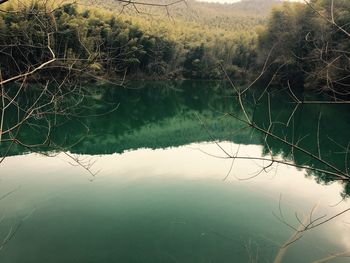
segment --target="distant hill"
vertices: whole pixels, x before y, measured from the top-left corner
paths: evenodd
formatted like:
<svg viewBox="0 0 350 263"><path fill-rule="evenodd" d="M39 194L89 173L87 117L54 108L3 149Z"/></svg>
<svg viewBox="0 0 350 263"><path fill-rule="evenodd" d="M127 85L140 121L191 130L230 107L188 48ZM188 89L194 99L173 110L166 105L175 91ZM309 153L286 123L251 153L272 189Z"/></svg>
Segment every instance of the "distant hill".
<svg viewBox="0 0 350 263"><path fill-rule="evenodd" d="M124 5L115 0L83 0L83 1L106 9L115 12L122 13L133 16L133 15L153 17L153 19L162 18L169 16L173 19L181 20L185 22L190 22L203 23L210 26L223 28L224 29L232 29L232 25L246 22L249 27L264 23L273 6L280 5L282 0L243 0L240 2L228 4L211 3L192 0L187 0L182 3L172 5L167 8L160 7L137 5L137 11L133 5L128 5L123 8ZM173 0L143 0L142 2L147 3L168 4L174 2Z"/></svg>
<svg viewBox="0 0 350 263"><path fill-rule="evenodd" d="M211 12L223 15L227 15L231 16L239 14L240 15L259 16L266 17L269 13L274 5L279 5L283 2L279 0L243 0L239 2L228 4L229 3L224 4L216 3L201 2L193 0L187 1L192 9L197 9L198 12L202 12L207 13Z"/></svg>

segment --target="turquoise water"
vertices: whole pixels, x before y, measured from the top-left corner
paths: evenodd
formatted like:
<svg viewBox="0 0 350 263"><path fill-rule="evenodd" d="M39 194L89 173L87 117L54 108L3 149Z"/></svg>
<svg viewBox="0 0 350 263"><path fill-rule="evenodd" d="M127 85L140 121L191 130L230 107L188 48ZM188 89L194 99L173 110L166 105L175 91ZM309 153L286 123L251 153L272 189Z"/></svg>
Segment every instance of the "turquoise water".
<svg viewBox="0 0 350 263"><path fill-rule="evenodd" d="M223 151L248 157L265 157L266 147L262 136L245 128L240 133L234 132L243 127L241 123L223 116L223 112L237 112L237 106L221 84L182 83L166 87L159 83L155 86L129 90L102 89L95 94L84 111L89 117L80 118L81 122L90 126L88 134L76 120L66 122L55 131L55 142L74 145L63 151L46 148L39 148L51 157L16 147L0 166L0 191L4 196L0 201L0 238L3 242L0 253L0 262L243 262L326 262L349 262L345 252L350 251L350 214L346 213L293 239L295 232L290 226L296 228L320 217L324 220L350 207L348 200L339 203L346 192L346 185L331 180L319 174L275 163L262 172L262 168L270 162L247 159L226 159ZM343 164L344 158L326 138L335 135L338 143L348 140L346 129L349 125L345 108L323 106L316 108L306 107L294 117L304 120L298 128L279 130L276 126L276 132L310 134L303 145L313 151L316 133L314 121L322 111L322 154L336 164ZM274 118L284 119L291 107L280 100L272 108ZM288 158L288 149L276 142L270 141L276 158ZM113 108L113 101L120 103L118 110L104 116L92 117L92 113L106 112L106 99ZM27 128L21 136L29 141L39 140L40 132ZM299 153L293 162L317 165ZM263 104L258 112L257 120L264 123ZM84 134L86 138L77 144L73 142ZM336 131L331 122L342 124ZM90 171L94 176L85 169L91 163Z"/></svg>

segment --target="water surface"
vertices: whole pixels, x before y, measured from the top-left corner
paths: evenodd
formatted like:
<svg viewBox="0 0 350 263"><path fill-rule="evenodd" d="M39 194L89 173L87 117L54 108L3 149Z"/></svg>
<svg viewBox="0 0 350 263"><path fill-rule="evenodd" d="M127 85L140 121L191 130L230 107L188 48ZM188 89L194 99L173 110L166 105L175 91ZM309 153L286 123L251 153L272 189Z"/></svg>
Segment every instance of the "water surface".
<svg viewBox="0 0 350 263"><path fill-rule="evenodd" d="M79 115L64 121L54 130L53 139L56 145L65 146L63 152L42 146L36 150L53 156L49 157L18 147L12 148L9 155L0 166L1 194L12 193L0 200L2 219L0 226L1 239L8 240L0 252L0 262L318 262L339 253L343 256L331 258L329 262L349 262L344 253L350 250L350 215L346 213L305 233L284 250L280 250L296 232L290 226L297 228L313 219L330 217L350 207L347 199L340 202L347 194L348 186L321 174L276 163L263 170L270 162L248 159L227 159L224 151L246 157L265 157L270 147L276 157L293 163L321 167L319 163L298 152L291 155L289 148L277 141L265 141L264 136L247 128L240 122L224 113L242 114L233 94L225 84L212 82L151 83L131 83L128 89L114 88L98 88L75 115ZM288 138L306 138L299 142L310 151L317 152L342 169L346 169L345 154L340 147L348 141L349 123L346 106L304 106L296 111L289 127L276 124L274 130ZM294 109L283 94L273 94L269 109L277 123L284 123ZM262 101L255 110L247 96L247 109L255 113L254 120L262 125L269 119L266 101ZM23 140L33 143L41 139L43 132L28 126L21 135ZM94 177L70 158L85 164L93 163L90 170L97 173ZM118 104L118 109L103 115ZM323 143L321 149L316 148L318 141Z"/></svg>

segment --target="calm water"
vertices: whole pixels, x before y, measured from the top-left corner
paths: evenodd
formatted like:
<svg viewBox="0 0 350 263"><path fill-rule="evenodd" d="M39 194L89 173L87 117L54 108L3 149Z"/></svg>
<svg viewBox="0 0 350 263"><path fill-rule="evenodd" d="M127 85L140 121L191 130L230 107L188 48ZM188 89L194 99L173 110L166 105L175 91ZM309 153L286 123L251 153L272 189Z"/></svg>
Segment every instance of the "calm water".
<svg viewBox="0 0 350 263"><path fill-rule="evenodd" d="M9 155L0 166L0 193L6 197L0 199L0 240L6 240L0 252L0 262L249 262L326 262L349 262L350 240L350 212L307 232L285 249L280 248L289 243L296 231L287 225L297 228L313 219L326 219L350 207L350 203L346 198L350 191L348 185L337 182L321 173L310 172L290 166L274 164L261 173L262 168L270 162L247 159L225 159L224 151L246 157L267 157L269 147L275 156L300 165L306 165L324 169L323 165L298 152L291 154L291 150L282 143L272 140L265 141L263 136L225 113L242 114L230 88L223 84L213 82L147 83L130 83L126 89L111 87L97 88L72 115L69 119L59 119L52 135L56 149L40 147L36 150L52 156L48 157L17 147L10 148ZM268 123L270 109L272 117L276 122L272 130L290 141L298 139L301 146L319 155L344 171L348 169L346 149L349 139L350 122L348 117L349 107L344 105L305 105L296 110L287 127L281 124L287 122L294 107L282 92L271 95L270 107L264 97L256 107L251 95L245 98L247 110L261 127ZM21 139L27 143L41 142L45 131L29 125L22 130ZM99 173L94 177L70 158L77 158L83 165L92 164L90 171ZM4 154L6 146L2 146L0 153ZM104 115L118 105L118 109Z"/></svg>

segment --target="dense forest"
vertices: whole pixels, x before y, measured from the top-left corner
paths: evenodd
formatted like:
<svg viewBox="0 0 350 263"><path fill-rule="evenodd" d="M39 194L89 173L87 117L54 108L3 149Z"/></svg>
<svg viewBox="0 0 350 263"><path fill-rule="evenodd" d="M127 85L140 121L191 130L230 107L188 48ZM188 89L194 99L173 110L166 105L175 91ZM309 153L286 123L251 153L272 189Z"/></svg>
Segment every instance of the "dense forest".
<svg viewBox="0 0 350 263"><path fill-rule="evenodd" d="M261 73L259 81L265 85L278 83L283 86L320 90L338 97L347 96L350 83L350 62L349 58L350 42L350 2L345 0L337 1L333 7L331 0L312 0L309 4L299 3L280 2L273 0L246 0L237 3L225 5L192 1L183 2L164 8L164 6L124 6L116 1L82 1L78 4L66 3L59 6L55 2L39 1L24 2L10 1L1 5L0 21L1 73L3 80L31 71L46 61L55 60L29 77L43 79L57 77L84 80L119 80L125 77L143 79L225 79L224 70L236 83L247 84L253 80Z"/></svg>

